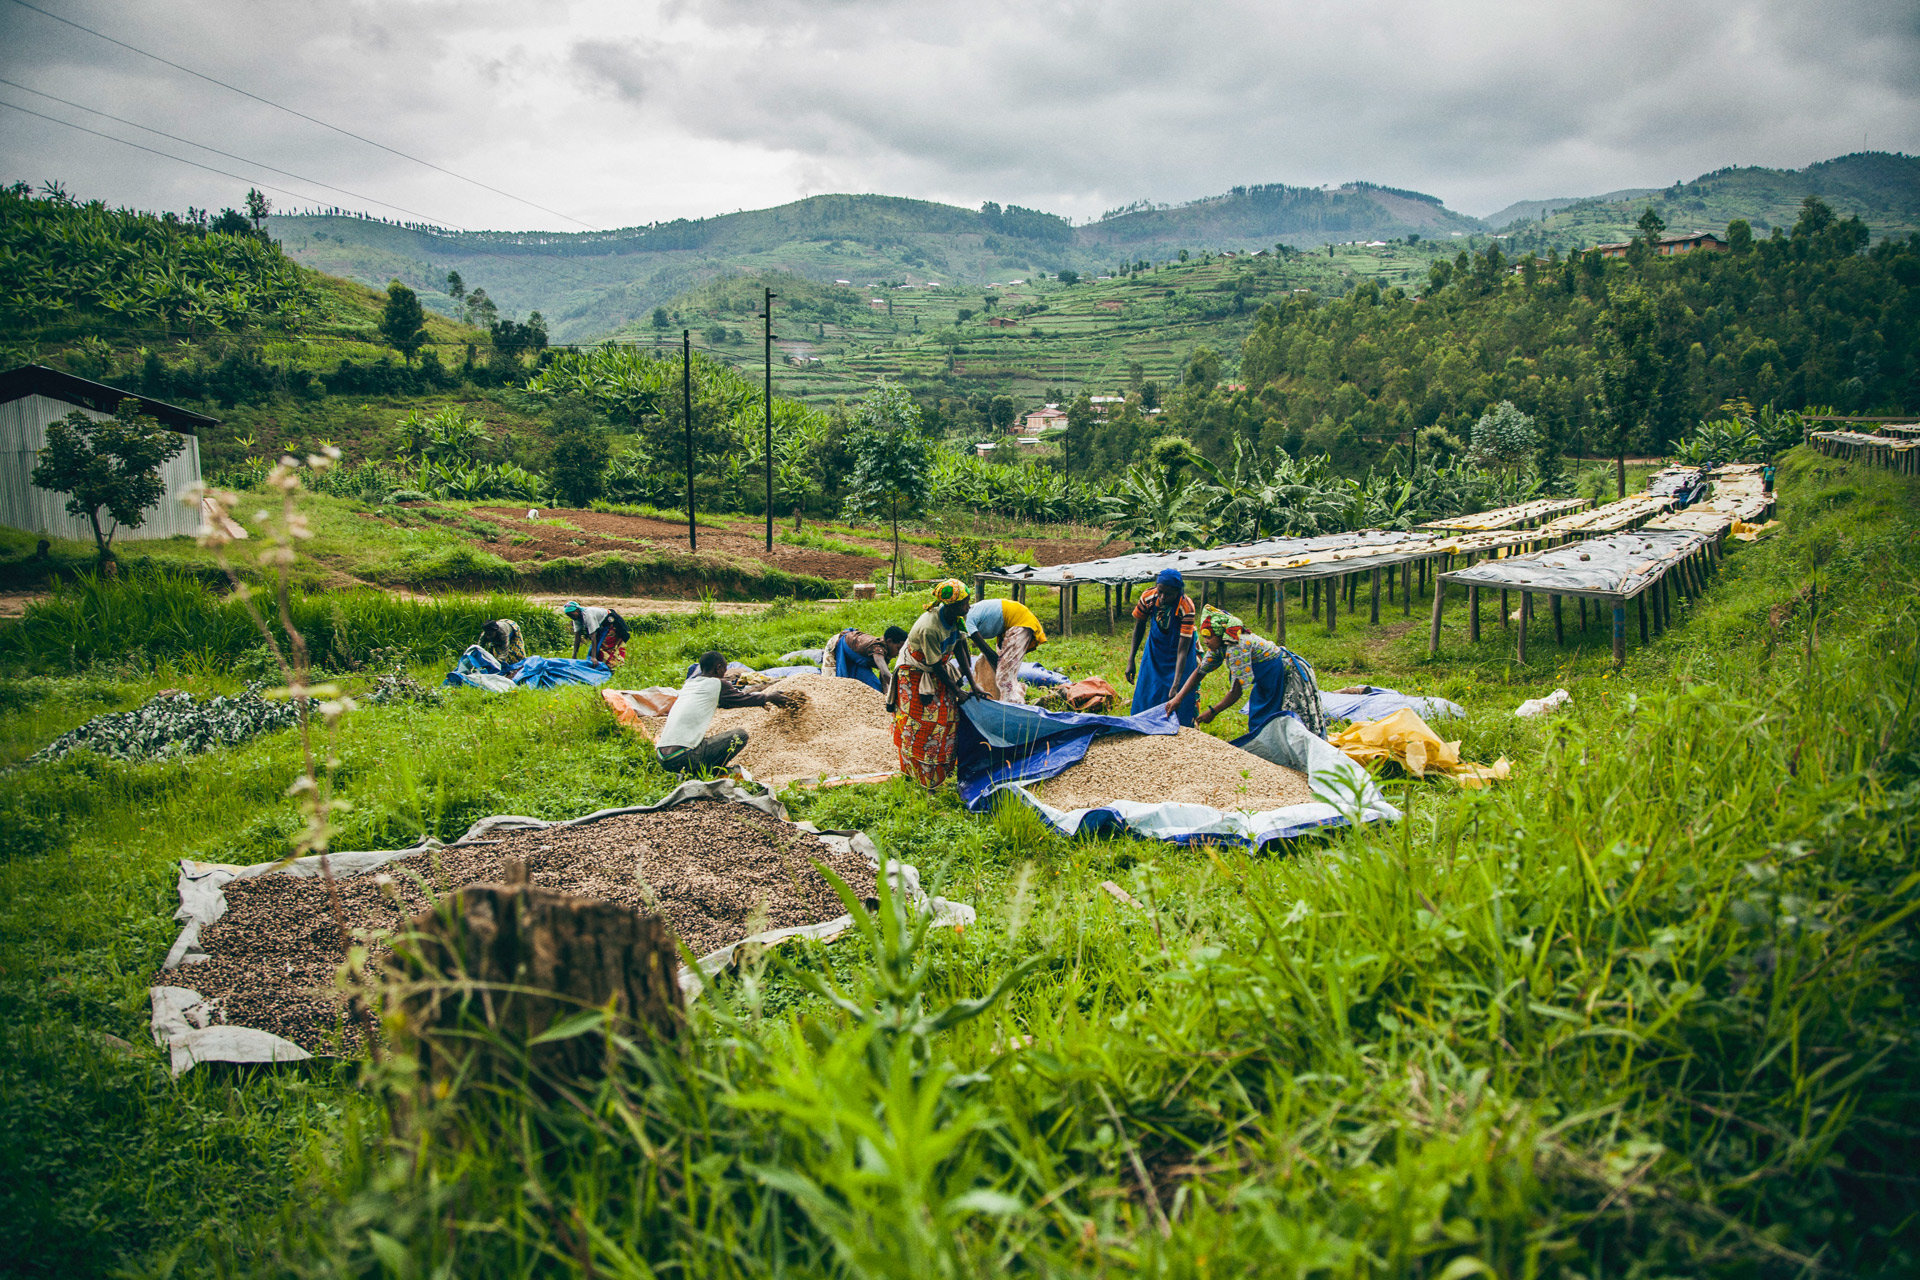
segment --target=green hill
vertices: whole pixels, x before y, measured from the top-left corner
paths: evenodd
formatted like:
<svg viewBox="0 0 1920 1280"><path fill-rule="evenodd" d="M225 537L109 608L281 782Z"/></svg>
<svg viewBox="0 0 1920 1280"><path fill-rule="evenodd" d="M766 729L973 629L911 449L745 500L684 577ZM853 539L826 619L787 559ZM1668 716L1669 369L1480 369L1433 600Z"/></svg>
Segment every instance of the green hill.
<svg viewBox="0 0 1920 1280"><path fill-rule="evenodd" d="M328 273L373 284L397 278L418 289L427 304L454 315L456 302L444 292L446 273L453 269L510 313L542 312L556 341L588 341L642 322L654 309L714 278L736 273L785 274L828 284L843 278L856 287L892 282L980 285L1071 270L1087 275L1117 270L1144 255L1171 259L1178 251L1243 250L1484 231L1476 220L1451 212L1433 197L1357 183L1333 191L1275 186L1246 188L1174 208L1126 208L1080 228L1052 215L989 203L979 210L883 196L824 195L769 209L600 232L464 232L333 215L296 215L270 218L268 227L295 259Z"/></svg>
<svg viewBox="0 0 1920 1280"><path fill-rule="evenodd" d="M691 329L696 349L721 360L758 367L762 357L758 312L764 286L775 290L776 380L780 393L815 403L858 396L885 377L922 396L1009 394L1025 406L1038 404L1050 388L1118 395L1137 379L1169 388L1196 347L1236 353L1263 305L1283 303L1300 291L1337 298L1363 282L1414 289L1427 280L1427 246L1398 243L1378 246L1342 245L1334 253L1206 253L1161 265L1064 284L1056 279L1021 279L972 287L857 287L819 284L791 274L739 273L718 278L669 301L661 328L648 321L626 327L615 336L664 349L678 346L681 329Z"/></svg>
<svg viewBox="0 0 1920 1280"><path fill-rule="evenodd" d="M1843 217L1857 214L1881 236L1920 230L1920 158L1863 152L1795 170L1727 168L1669 188L1520 202L1484 221L1454 212L1433 196L1362 182L1326 189L1257 184L1177 206L1129 205L1082 226L1046 213L989 203L978 210L879 195L823 195L767 209L594 232L465 232L333 214L273 217L267 226L294 259L327 273L378 286L395 277L418 289L426 305L456 316L457 304L444 292L447 271L458 270L468 287L480 285L507 315L542 312L556 342L582 342L643 326L655 308L690 295L709 281L733 275L784 275L828 286L845 279L855 290L889 282L975 287L1069 270L1090 277L1206 251L1446 241L1450 256L1459 243L1504 229L1510 255L1624 239L1648 202L1676 229L1723 229L1732 218L1746 218L1763 237L1774 226L1789 226L1804 197L1819 194Z"/></svg>
<svg viewBox="0 0 1920 1280"><path fill-rule="evenodd" d="M1722 169L1658 191L1626 191L1568 203L1542 214L1503 219L1519 205L1488 218L1488 224L1505 227L1514 256L1529 249L1584 247L1629 239L1639 216L1651 204L1672 231L1723 230L1732 219L1746 219L1759 237L1790 228L1807 196L1819 196L1841 217L1858 216L1880 237L1902 238L1920 229L1920 157L1872 152L1843 156L1796 171L1748 167Z"/></svg>

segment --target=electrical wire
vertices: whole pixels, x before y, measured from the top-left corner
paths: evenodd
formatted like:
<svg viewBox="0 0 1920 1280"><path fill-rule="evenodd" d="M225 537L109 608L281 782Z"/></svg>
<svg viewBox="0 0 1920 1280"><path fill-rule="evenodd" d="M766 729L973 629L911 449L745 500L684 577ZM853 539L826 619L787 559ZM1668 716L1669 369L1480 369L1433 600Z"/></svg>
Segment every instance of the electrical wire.
<svg viewBox="0 0 1920 1280"><path fill-rule="evenodd" d="M32 11L174 69L404 159L408 160L519 203L592 230L602 230L595 225L359 134L312 115L198 71L41 8L25 0L12 0L17 4Z"/></svg>
<svg viewBox="0 0 1920 1280"><path fill-rule="evenodd" d="M377 205L415 216L436 224L467 231L474 230L449 220L436 218L431 215L299 174L130 120L35 89L0 76L0 83L51 101L221 156Z"/></svg>
<svg viewBox="0 0 1920 1280"><path fill-rule="evenodd" d="M237 174L76 124L0 99L0 105L53 123L213 173L253 184L303 200L322 203L322 198L305 192L295 191Z"/></svg>

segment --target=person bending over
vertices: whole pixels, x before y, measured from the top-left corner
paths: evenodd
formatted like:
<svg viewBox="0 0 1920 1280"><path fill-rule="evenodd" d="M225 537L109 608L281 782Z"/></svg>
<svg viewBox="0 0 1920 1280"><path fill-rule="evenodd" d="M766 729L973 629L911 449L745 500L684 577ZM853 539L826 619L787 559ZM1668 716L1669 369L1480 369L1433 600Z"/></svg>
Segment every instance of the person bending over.
<svg viewBox="0 0 1920 1280"><path fill-rule="evenodd" d="M515 620L502 618L489 621L483 627L477 644L504 667L510 667L524 660L527 654L521 629Z"/></svg>
<svg viewBox="0 0 1920 1280"><path fill-rule="evenodd" d="M588 660L612 668L624 662L630 631L628 625L617 611L596 606L583 606L575 601L568 601L561 610L572 624L574 640L572 657L578 659L583 642L588 646Z"/></svg>
<svg viewBox="0 0 1920 1280"><path fill-rule="evenodd" d="M823 656L822 668L840 677L857 679L884 693L886 688L886 675L907 639L906 629L891 625L880 638L851 628L844 630L831 639Z"/></svg>
<svg viewBox="0 0 1920 1280"><path fill-rule="evenodd" d="M771 705L785 707L793 705L794 699L783 692L753 693L742 691L724 676L728 665L720 652L711 649L700 656L697 672L684 682L655 744L662 765L672 772L683 773L723 769L743 750L750 737L744 730L706 736L717 709Z"/></svg>
<svg viewBox="0 0 1920 1280"><path fill-rule="evenodd" d="M963 616L966 636L981 652L993 669L998 701L1013 703L1025 703L1024 686L1019 678L1020 665L1030 653L1046 642L1046 636L1038 617L1024 604L1011 599L990 598L971 605ZM990 642L998 642L998 653Z"/></svg>

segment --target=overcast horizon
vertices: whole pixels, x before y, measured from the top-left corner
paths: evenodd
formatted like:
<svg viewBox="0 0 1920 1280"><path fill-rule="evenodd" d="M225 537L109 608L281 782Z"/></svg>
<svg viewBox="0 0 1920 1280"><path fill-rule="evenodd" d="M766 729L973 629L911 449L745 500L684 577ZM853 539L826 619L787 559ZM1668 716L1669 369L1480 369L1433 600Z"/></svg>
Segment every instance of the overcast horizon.
<svg viewBox="0 0 1920 1280"><path fill-rule="evenodd" d="M33 6L394 149L390 152L161 64L11 0L0 0L0 164L0 179L59 180L78 197L154 209L239 205L248 184L264 186L277 207L336 206L465 228L579 230L724 214L837 191L904 196L972 207L993 199L1084 220L1140 199L1173 205L1261 182L1311 187L1361 180L1428 193L1478 217L1514 202L1664 186L1728 165L1796 169L1857 150L1920 152L1920 7L1883 0L1849 0L1811 13L1784 0L1757 0L1694 13L1641 0L1547 11L1515 3L1467 3L1446 10L1394 0L1353 4L1228 2L1204 14L1141 3L930 5L891 0L547 0L309 6L286 0L206 0L187 9L99 0L32 0ZM239 175L224 177L14 110L19 107ZM167 139L80 107L179 136Z"/></svg>

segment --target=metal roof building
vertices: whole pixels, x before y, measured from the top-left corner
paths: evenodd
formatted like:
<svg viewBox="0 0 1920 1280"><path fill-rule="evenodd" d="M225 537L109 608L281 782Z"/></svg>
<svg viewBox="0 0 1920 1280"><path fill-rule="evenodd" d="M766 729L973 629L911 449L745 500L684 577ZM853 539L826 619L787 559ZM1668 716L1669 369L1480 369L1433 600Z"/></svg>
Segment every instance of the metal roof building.
<svg viewBox="0 0 1920 1280"><path fill-rule="evenodd" d="M0 525L69 540L93 542L90 523L65 511L65 495L34 487L30 478L45 442L47 425L78 409L96 420L110 419L121 400L136 400L144 413L186 438L186 448L161 467L165 494L139 527L119 531L120 539L149 539L198 534L202 525L200 512L179 500L202 482L197 431L216 424L217 419L40 365L27 365L0 373Z"/></svg>

